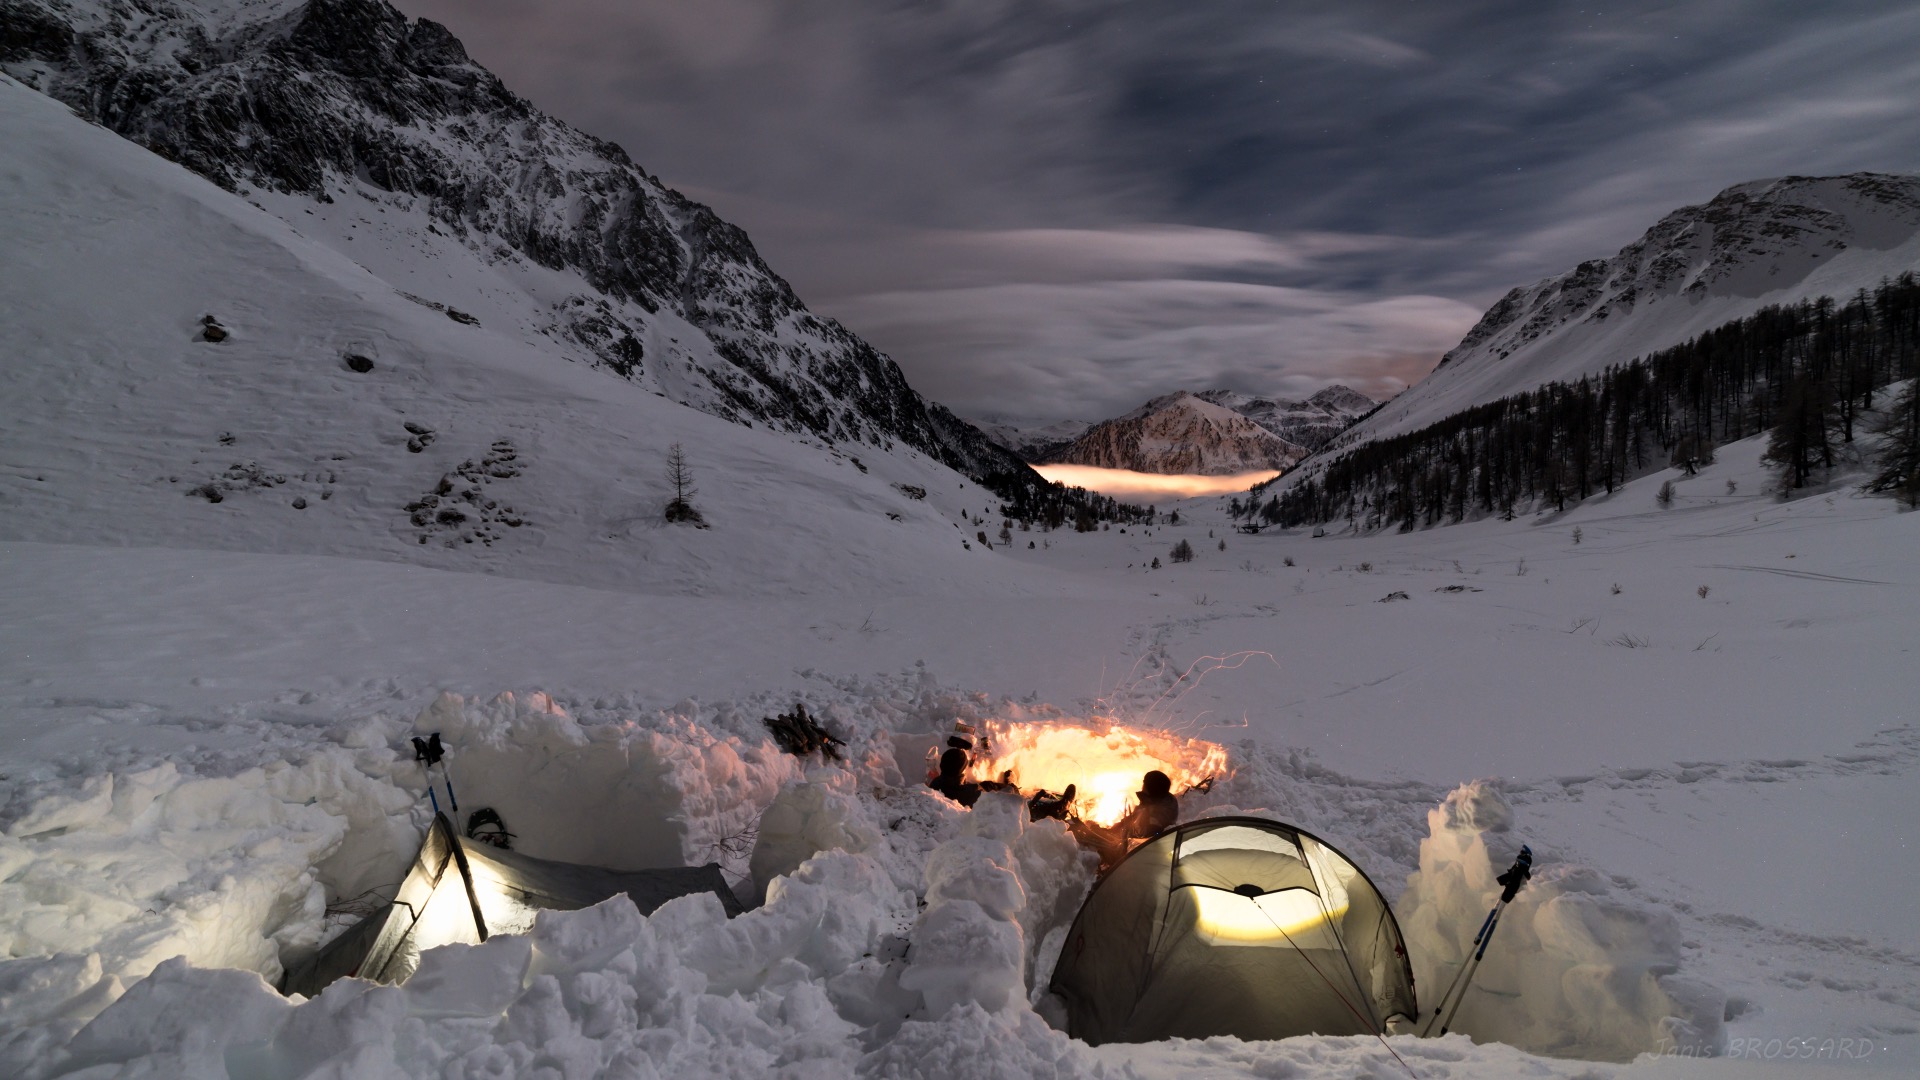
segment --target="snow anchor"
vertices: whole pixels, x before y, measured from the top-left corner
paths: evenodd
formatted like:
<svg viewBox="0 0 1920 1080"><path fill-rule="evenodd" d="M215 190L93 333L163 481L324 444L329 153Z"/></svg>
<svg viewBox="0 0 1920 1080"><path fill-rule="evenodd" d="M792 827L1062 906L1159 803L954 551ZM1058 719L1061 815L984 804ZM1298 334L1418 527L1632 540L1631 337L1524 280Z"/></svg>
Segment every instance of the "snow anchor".
<svg viewBox="0 0 1920 1080"><path fill-rule="evenodd" d="M1529 846L1523 844L1514 865L1495 879L1502 888L1501 896L1489 913L1473 939L1472 954L1462 965L1436 1006L1433 1014L1420 1034L1424 1037L1433 1033L1434 1024L1439 1023L1439 1035L1444 1036L1464 999L1504 910L1531 876L1532 854Z"/></svg>

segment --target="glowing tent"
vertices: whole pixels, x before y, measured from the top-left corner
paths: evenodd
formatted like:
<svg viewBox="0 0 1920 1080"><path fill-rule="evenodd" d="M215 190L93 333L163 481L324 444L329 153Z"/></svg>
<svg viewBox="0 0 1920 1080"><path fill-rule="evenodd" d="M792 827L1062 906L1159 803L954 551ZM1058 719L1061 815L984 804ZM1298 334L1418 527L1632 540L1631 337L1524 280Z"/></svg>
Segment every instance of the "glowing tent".
<svg viewBox="0 0 1920 1080"><path fill-rule="evenodd" d="M1223 817L1174 826L1139 846L1098 882L1075 920L1053 973L1051 988L1065 1003L1069 1034L1093 1044L1231 1035L1250 1040L1309 1034L1383 1034L1418 1015L1411 970L1398 926L1383 896L1352 862L1318 838L1280 822L1248 817Z"/></svg>
<svg viewBox="0 0 1920 1080"><path fill-rule="evenodd" d="M730 918L743 910L715 864L634 871L617 871L545 860L483 844L463 842L443 814L436 814L422 845L392 902L331 942L308 961L289 967L280 990L312 996L336 979L353 975L379 982L398 983L412 975L424 950L451 943L477 944L495 933L526 933L540 909L572 910L591 906L616 895L626 894L645 915L673 898L705 891L716 894Z"/></svg>

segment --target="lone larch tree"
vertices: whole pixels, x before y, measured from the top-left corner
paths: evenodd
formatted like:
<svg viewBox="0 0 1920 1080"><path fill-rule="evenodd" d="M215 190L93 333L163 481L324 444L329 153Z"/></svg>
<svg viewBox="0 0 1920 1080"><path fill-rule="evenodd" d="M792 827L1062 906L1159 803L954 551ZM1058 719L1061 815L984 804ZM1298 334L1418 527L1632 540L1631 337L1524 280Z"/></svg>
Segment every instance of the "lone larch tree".
<svg viewBox="0 0 1920 1080"><path fill-rule="evenodd" d="M665 517L668 522L690 524L703 528L707 527L703 517L691 504L690 498L698 492L693 483L691 471L681 444L674 443L667 454L666 477L675 494L665 508Z"/></svg>

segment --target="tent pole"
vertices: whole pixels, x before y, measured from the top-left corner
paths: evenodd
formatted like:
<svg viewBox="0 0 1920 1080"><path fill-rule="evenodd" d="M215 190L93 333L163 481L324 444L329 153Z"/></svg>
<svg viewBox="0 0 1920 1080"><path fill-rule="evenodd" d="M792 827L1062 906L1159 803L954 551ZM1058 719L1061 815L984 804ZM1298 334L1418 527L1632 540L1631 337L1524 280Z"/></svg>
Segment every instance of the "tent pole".
<svg viewBox="0 0 1920 1080"><path fill-rule="evenodd" d="M1371 1022L1352 1005L1307 953L1266 909L1257 903L1257 897L1248 897L1255 902L1255 906L1289 945L1293 947L1314 973L1320 977L1334 995L1356 1018L1366 1022ZM1374 1034L1388 1053L1413 1077L1418 1080L1418 1075L1386 1040L1385 1035L1378 1024L1374 1023ZM1335 934L1335 938L1340 944L1343 956L1345 952L1345 941ZM1356 990L1363 989L1356 985Z"/></svg>
<svg viewBox="0 0 1920 1080"><path fill-rule="evenodd" d="M470 904L471 911L480 941L485 942L490 936L473 882L472 872L460 839L453 831L451 825L443 815L437 815L437 820L447 828L454 860L456 864Z"/></svg>

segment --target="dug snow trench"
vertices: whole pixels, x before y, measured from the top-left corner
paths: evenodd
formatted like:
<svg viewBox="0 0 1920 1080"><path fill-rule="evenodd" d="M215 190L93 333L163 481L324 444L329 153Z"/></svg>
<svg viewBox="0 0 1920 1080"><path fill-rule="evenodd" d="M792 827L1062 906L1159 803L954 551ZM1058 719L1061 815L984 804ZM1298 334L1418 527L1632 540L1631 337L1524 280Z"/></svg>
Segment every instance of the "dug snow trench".
<svg viewBox="0 0 1920 1080"><path fill-rule="evenodd" d="M0 901L8 960L0 962L0 1073L37 1078L135 1062L138 1075L520 1075L900 1075L988 1051L999 1075L1102 1075L1108 1057L1048 1026L1033 1008L1095 868L1059 820L1030 821L1021 798L990 794L966 811L903 774L898 745L967 723L1061 721L1057 711L944 690L923 672L855 687L809 705L846 743L843 764L782 754L760 722L784 703L770 699L646 712L617 701L559 703L544 693L503 693L488 701L443 694L412 716L381 711L251 751L108 772L28 798L0 841ZM430 814L425 775L404 749L413 733L441 732L463 807L494 806L530 854L621 869L719 861L743 893L764 889L764 904L731 921L712 895L681 897L645 918L620 896L582 912L542 912L531 933L433 949L403 987L343 979L311 1001L281 998L270 983L399 878ZM1723 996L1685 975L1672 918L1610 895L1601 874L1560 866L1543 871L1510 913L1511 938L1549 960L1524 969L1492 959L1481 976L1496 1005L1464 1009L1455 1030L1559 1055L1622 1059L1650 1050L1716 1048ZM1496 889L1491 875L1512 856L1511 809L1489 785L1468 785L1431 810L1424 841L1400 813L1356 830L1353 850L1395 884L1380 848L1418 851L1418 868L1398 906L1423 986L1451 972ZM1432 806L1440 794L1319 775L1250 742L1234 750L1220 783L1182 799L1184 818L1251 811L1306 823L1301 790L1366 808ZM206 731L207 745L243 745L267 726L256 719ZM1372 1040L1330 1040L1335 1052L1377 1069L1386 1056ZM1453 1041L1394 1040L1403 1056L1457 1060Z"/></svg>

